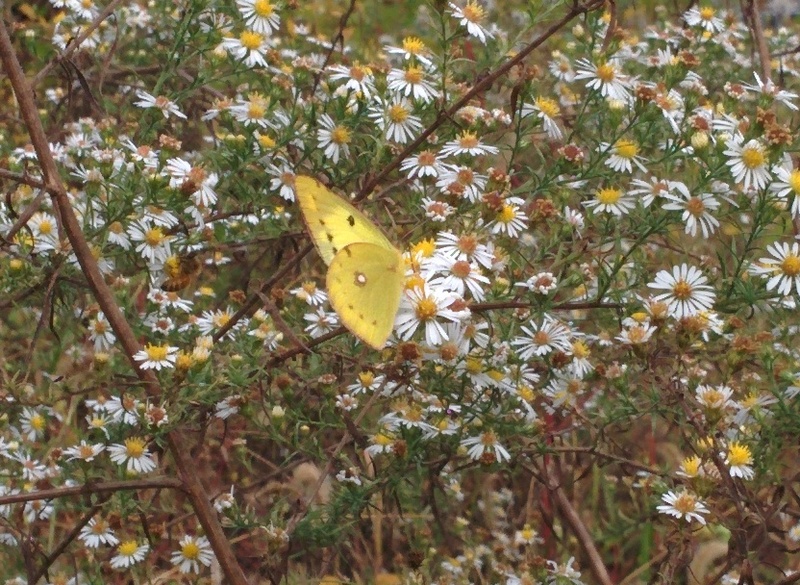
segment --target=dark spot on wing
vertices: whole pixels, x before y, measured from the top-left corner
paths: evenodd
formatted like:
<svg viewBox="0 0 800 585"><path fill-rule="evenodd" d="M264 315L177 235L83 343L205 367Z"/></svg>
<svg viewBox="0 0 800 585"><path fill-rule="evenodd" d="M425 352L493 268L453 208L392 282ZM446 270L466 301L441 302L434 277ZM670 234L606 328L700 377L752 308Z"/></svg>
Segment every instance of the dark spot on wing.
<svg viewBox="0 0 800 585"><path fill-rule="evenodd" d="M355 225L355 220L353 216L351 215L349 215L347 219L349 225L352 227Z"/></svg>

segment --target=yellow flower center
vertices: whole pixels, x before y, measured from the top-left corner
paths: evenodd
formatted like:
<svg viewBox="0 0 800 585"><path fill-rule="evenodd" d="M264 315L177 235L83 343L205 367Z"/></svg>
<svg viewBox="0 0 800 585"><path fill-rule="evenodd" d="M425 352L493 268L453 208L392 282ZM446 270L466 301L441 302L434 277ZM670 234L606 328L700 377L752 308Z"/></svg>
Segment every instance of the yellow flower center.
<svg viewBox="0 0 800 585"><path fill-rule="evenodd" d="M223 327L230 321L231 315L226 312L220 312L215 314L213 318L213 322L216 327L221 328Z"/></svg>
<svg viewBox="0 0 800 585"><path fill-rule="evenodd" d="M761 167L765 164L766 158L762 149L758 146L746 146L742 151L741 158L744 165L749 169L755 169Z"/></svg>
<svg viewBox="0 0 800 585"><path fill-rule="evenodd" d="M107 525L104 520L98 519L91 528L91 531L95 534L104 534L107 529Z"/></svg>
<svg viewBox="0 0 800 585"><path fill-rule="evenodd" d="M145 232L144 236L144 240L149 246L154 247L161 245L165 238L165 235L160 227L151 227Z"/></svg>
<svg viewBox="0 0 800 585"><path fill-rule="evenodd" d="M84 444L80 444L78 451L79 458L83 459L87 459L94 456L95 454L94 448L90 445Z"/></svg>
<svg viewBox="0 0 800 585"><path fill-rule="evenodd" d="M492 431L489 431L482 433L480 438L483 445L488 447L492 447L497 444L497 438L496 434Z"/></svg>
<svg viewBox="0 0 800 585"><path fill-rule="evenodd" d="M711 7L704 7L700 9L699 14L701 19L707 21L711 20L715 15L715 9Z"/></svg>
<svg viewBox="0 0 800 585"><path fill-rule="evenodd" d="M145 444L144 440L138 437L131 438L125 439L124 444L126 449L126 453L129 458L134 459L138 459L144 454L145 450Z"/></svg>
<svg viewBox="0 0 800 585"><path fill-rule="evenodd" d="M261 147L268 150L274 148L276 145L276 141L271 137L267 135L261 135L258 137L258 141Z"/></svg>
<svg viewBox="0 0 800 585"><path fill-rule="evenodd" d="M408 118L410 114L407 108L400 104L394 104L389 108L388 112L388 116L391 121L395 123L400 123L405 122Z"/></svg>
<svg viewBox="0 0 800 585"><path fill-rule="evenodd" d="M422 53L426 52L426 47L424 43L421 39L417 37L412 37L410 36L403 39L402 44L403 49L410 54L414 55L418 55Z"/></svg>
<svg viewBox="0 0 800 585"><path fill-rule="evenodd" d="M359 380L362 386L367 387L371 386L374 382L375 378L374 373L367 371L363 371L359 373Z"/></svg>
<svg viewBox="0 0 800 585"><path fill-rule="evenodd" d="M540 97L535 99L535 104L544 115L550 118L556 117L560 115L560 108L556 101L548 98Z"/></svg>
<svg viewBox="0 0 800 585"><path fill-rule="evenodd" d="M254 102L250 102L248 110L248 117L251 119L259 119L264 117L266 109L262 103Z"/></svg>
<svg viewBox="0 0 800 585"><path fill-rule="evenodd" d="M692 294L692 288L690 284L684 280L679 280L673 287L672 292L675 297L679 300L686 300L690 298Z"/></svg>
<svg viewBox="0 0 800 585"><path fill-rule="evenodd" d="M47 235L53 232L53 223L48 219L44 219L46 220L41 221L39 225L39 232L44 235Z"/></svg>
<svg viewBox="0 0 800 585"><path fill-rule="evenodd" d="M195 560L199 557L200 550L199 546L193 541L189 541L181 547L181 553L184 558L191 560Z"/></svg>
<svg viewBox="0 0 800 585"><path fill-rule="evenodd" d="M37 413L32 416L29 423L31 428L36 431L41 432L45 427L46 423L46 419L42 415Z"/></svg>
<svg viewBox="0 0 800 585"><path fill-rule="evenodd" d="M614 145L614 153L619 156L626 159L633 159L638 153L638 147L636 143L630 140L624 139L619 139Z"/></svg>
<svg viewBox="0 0 800 585"><path fill-rule="evenodd" d="M371 75L371 70L367 67L363 66L359 64L355 64L350 68L349 73L351 78L359 82L370 75Z"/></svg>
<svg viewBox="0 0 800 585"><path fill-rule="evenodd" d="M705 206L701 198L696 197L692 197L687 203L686 208L689 213L696 217L702 216L705 211Z"/></svg>
<svg viewBox="0 0 800 585"><path fill-rule="evenodd" d="M497 214L497 220L498 222L507 224L513 221L517 217L517 213L514 207L505 203Z"/></svg>
<svg viewBox="0 0 800 585"><path fill-rule="evenodd" d="M156 345L148 344L145 350L148 356L148 361L163 361L167 358L168 354L168 345Z"/></svg>
<svg viewBox="0 0 800 585"><path fill-rule="evenodd" d="M272 4L269 0L256 0L253 6L253 8L256 14L261 17L266 18L270 17L274 13L274 8Z"/></svg>
<svg viewBox="0 0 800 585"><path fill-rule="evenodd" d="M622 192L620 189L612 188L604 188L597 191L596 197L599 202L604 205L611 205L615 204L619 201L622 196Z"/></svg>
<svg viewBox="0 0 800 585"><path fill-rule="evenodd" d="M800 194L800 170L794 169L789 176L788 183L791 188L795 194Z"/></svg>
<svg viewBox="0 0 800 585"><path fill-rule="evenodd" d="M122 556L129 557L133 555L137 551L138 547L137 541L132 540L128 540L130 541L125 541L120 544L117 550L118 554Z"/></svg>
<svg viewBox="0 0 800 585"><path fill-rule="evenodd" d="M478 23L483 19L484 15L484 11L482 7L475 2L471 1L464 7L462 11L464 18L473 23Z"/></svg>
<svg viewBox="0 0 800 585"><path fill-rule="evenodd" d="M434 318L437 313L438 307L434 300L429 298L425 298L420 300L416 307L416 316L421 321L428 321Z"/></svg>
<svg viewBox="0 0 800 585"><path fill-rule="evenodd" d="M258 49L262 45L263 41L262 35L253 31L243 31L240 36L240 41L243 47L251 51Z"/></svg>
<svg viewBox="0 0 800 585"><path fill-rule="evenodd" d="M113 233L118 235L123 233L124 232L124 228L121 222L117 221L111 223L108 227L109 231Z"/></svg>
<svg viewBox="0 0 800 585"><path fill-rule="evenodd" d="M584 359L588 358L591 353L588 347L583 341L577 341L572 344L572 351L575 358L580 359Z"/></svg>
<svg viewBox="0 0 800 585"><path fill-rule="evenodd" d="M696 456L688 457L682 461L682 465L684 473L690 477L694 477L698 475L700 467L700 458Z"/></svg>
<svg viewBox="0 0 800 585"><path fill-rule="evenodd" d="M468 149L478 146L479 142L478 138L475 134L468 131L464 131L460 136L458 142L460 147Z"/></svg>
<svg viewBox="0 0 800 585"><path fill-rule="evenodd" d="M411 66L405 70L404 77L405 81L411 84L416 84L420 83L423 79L423 71L421 67Z"/></svg>
<svg viewBox="0 0 800 585"><path fill-rule="evenodd" d="M393 438L388 435L384 433L378 433L374 438L375 444L382 446L388 446L393 442Z"/></svg>
<svg viewBox="0 0 800 585"><path fill-rule="evenodd" d="M738 443L733 443L729 446L728 453L728 461L731 466L738 466L749 465L753 462L751 450L745 445Z"/></svg>
<svg viewBox="0 0 800 585"><path fill-rule="evenodd" d="M608 83L612 81L616 78L616 71L614 66L610 64L606 63L597 67L597 77L604 83Z"/></svg>
<svg viewBox="0 0 800 585"><path fill-rule="evenodd" d="M340 145L349 143L351 139L350 133L348 129L342 126L336 126L331 132L331 141L336 144Z"/></svg>
<svg viewBox="0 0 800 585"><path fill-rule="evenodd" d="M780 266L783 274L787 276L794 277L800 274L800 258L796 255L792 254L788 254L782 262Z"/></svg>
<svg viewBox="0 0 800 585"><path fill-rule="evenodd" d="M682 492L676 499L673 505L675 509L683 514L694 512L696 509L697 502L694 496L686 492Z"/></svg>

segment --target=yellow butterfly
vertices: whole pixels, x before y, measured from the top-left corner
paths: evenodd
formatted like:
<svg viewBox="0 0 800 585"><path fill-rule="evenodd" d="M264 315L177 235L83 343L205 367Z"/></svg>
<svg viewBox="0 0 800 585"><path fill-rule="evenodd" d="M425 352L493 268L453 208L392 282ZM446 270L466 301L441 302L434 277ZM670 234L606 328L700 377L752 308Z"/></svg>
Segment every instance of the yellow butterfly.
<svg viewBox="0 0 800 585"><path fill-rule="evenodd" d="M328 266L326 285L331 305L339 316L342 324L366 344L376 349L382 349L391 333L399 306L405 278L404 260L401 253L368 218L352 205L313 178L298 175L295 183L297 197L306 226L322 258Z"/></svg>

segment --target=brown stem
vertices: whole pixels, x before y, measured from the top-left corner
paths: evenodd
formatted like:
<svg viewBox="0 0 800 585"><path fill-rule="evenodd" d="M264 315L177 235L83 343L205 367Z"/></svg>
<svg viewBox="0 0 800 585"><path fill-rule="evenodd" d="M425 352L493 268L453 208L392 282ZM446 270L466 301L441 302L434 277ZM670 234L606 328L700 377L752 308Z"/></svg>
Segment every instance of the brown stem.
<svg viewBox="0 0 800 585"><path fill-rule="evenodd" d="M0 26L0 59L11 83L25 124L38 158L44 179L44 184L63 223L63 229L75 253L76 257L95 299L107 318L137 376L145 385L148 395L157 398L164 394L154 373L149 370L143 370L133 356L139 351L140 345L132 329L123 315L99 268L73 209L52 154L41 122L31 86L25 77L4 22ZM228 582L234 585L249 585L235 557L215 511L196 472L196 463L187 451L190 442L181 430L174 430L167 435L167 441L178 471L188 493L193 509L209 540ZM116 6L116 0L109 7Z"/></svg>
<svg viewBox="0 0 800 585"><path fill-rule="evenodd" d="M55 488L2 496L0 500L0 506L39 500L49 500L58 498L94 494L111 493L120 491L154 489L161 488L184 489L183 483L179 479L164 477L126 481L116 481L86 484L79 486Z"/></svg>
<svg viewBox="0 0 800 585"><path fill-rule="evenodd" d="M554 476L556 472L555 467L551 467L547 470L548 476L548 488L553 494L564 519L572 529L589 559L590 568L598 582L604 585L612 585L613 583L600 554L596 547L590 534L580 516L571 503L558 478Z"/></svg>

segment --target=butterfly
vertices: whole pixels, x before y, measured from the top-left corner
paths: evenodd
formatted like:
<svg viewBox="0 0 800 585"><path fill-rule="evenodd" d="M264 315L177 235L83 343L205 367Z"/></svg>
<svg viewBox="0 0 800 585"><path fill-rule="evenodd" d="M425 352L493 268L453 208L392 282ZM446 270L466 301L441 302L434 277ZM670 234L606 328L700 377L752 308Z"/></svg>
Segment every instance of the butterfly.
<svg viewBox="0 0 800 585"><path fill-rule="evenodd" d="M297 199L307 228L321 257L328 266L326 285L330 303L344 326L365 343L374 349L382 349L392 331L396 314L398 310L405 281L405 264L401 253L386 237L377 226L351 204L311 177L298 176L295 183Z"/></svg>

